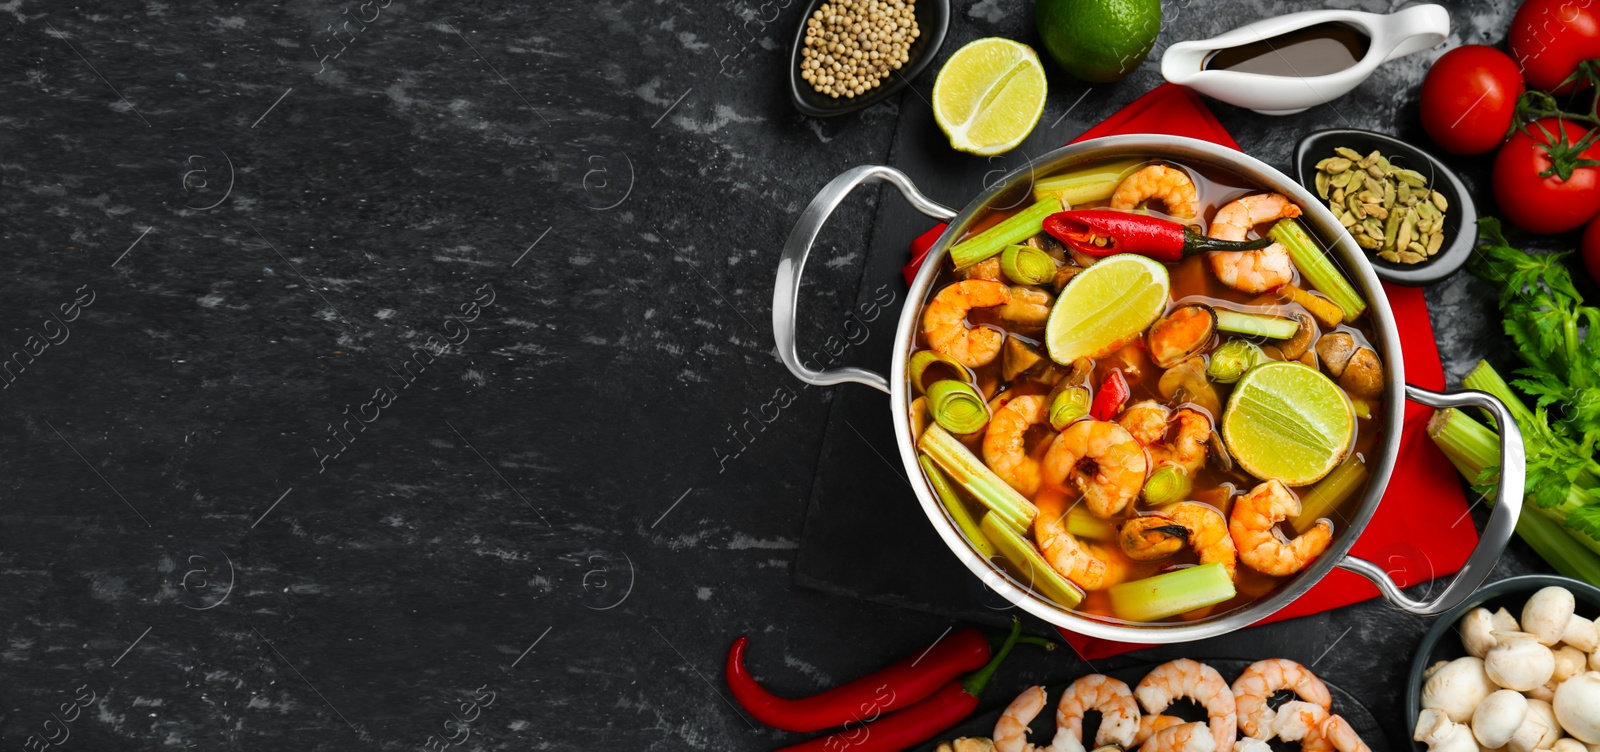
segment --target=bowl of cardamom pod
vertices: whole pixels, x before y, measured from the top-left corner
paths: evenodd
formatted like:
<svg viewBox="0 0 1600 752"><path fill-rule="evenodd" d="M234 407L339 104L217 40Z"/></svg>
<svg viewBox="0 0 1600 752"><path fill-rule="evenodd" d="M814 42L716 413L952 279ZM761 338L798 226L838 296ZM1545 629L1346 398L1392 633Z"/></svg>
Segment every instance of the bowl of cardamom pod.
<svg viewBox="0 0 1600 752"><path fill-rule="evenodd" d="M1352 129L1332 129L1313 132L1297 144L1295 160L1298 180L1321 199L1369 257L1379 278L1392 283L1418 286L1440 281L1464 266L1477 241L1477 213L1463 182L1437 158L1406 142L1378 132Z"/></svg>

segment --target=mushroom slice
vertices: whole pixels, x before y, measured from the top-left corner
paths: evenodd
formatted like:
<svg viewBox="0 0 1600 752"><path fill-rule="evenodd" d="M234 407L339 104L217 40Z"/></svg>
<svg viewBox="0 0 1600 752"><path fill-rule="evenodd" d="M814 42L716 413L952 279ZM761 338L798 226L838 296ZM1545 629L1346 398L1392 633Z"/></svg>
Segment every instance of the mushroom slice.
<svg viewBox="0 0 1600 752"><path fill-rule="evenodd" d="M1287 340L1279 343L1279 347L1286 360L1300 360L1306 352L1310 351L1314 342L1318 339L1318 334L1316 324L1310 315L1302 312L1293 315L1300 325L1294 336Z"/></svg>
<svg viewBox="0 0 1600 752"><path fill-rule="evenodd" d="M1221 414L1221 401L1215 386L1207 377L1205 359L1201 356L1195 355L1186 359L1164 372L1158 382L1158 391L1165 399L1191 402L1208 411L1213 418Z"/></svg>
<svg viewBox="0 0 1600 752"><path fill-rule="evenodd" d="M1013 336L1006 339L1002 354L1003 360L1003 367L1002 372L1006 382L1013 381L1019 376L1044 360L1043 354L1035 347L1027 343L1019 337Z"/></svg>
<svg viewBox="0 0 1600 752"><path fill-rule="evenodd" d="M1318 339L1315 345L1315 349L1328 373L1336 379L1341 376L1347 364L1355 353L1356 345L1354 338L1347 332L1336 331L1324 335Z"/></svg>
<svg viewBox="0 0 1600 752"><path fill-rule="evenodd" d="M1343 368L1338 380L1339 386L1353 396L1366 400L1374 399L1382 395L1384 387L1384 377L1382 364L1375 352L1369 348L1364 347L1357 350Z"/></svg>

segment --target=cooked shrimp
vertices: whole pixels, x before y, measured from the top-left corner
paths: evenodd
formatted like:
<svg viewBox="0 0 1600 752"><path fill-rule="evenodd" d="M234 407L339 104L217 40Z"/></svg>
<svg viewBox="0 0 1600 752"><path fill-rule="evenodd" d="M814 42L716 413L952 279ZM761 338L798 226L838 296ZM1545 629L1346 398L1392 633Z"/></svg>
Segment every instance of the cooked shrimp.
<svg viewBox="0 0 1600 752"><path fill-rule="evenodd" d="M1013 700L1003 712L996 724L993 734L993 741L996 752L1033 752L1043 749L1030 744L1026 738L1029 731L1028 725L1046 705L1047 697L1043 687L1034 686L1026 689Z"/></svg>
<svg viewBox="0 0 1600 752"><path fill-rule="evenodd" d="M1172 409L1155 400L1145 400L1127 407L1117 419L1118 423L1143 445L1148 446L1164 440Z"/></svg>
<svg viewBox="0 0 1600 752"><path fill-rule="evenodd" d="M1272 576L1286 576L1299 571L1325 550L1331 541L1332 525L1327 519L1318 520L1315 526L1292 540L1287 540L1276 528L1277 523L1301 513L1301 501L1279 481L1271 480L1256 487L1234 503L1229 523L1229 529L1242 561L1253 569Z"/></svg>
<svg viewBox="0 0 1600 752"><path fill-rule="evenodd" d="M1330 714L1319 729L1320 736L1327 740L1337 752L1371 752L1370 748L1363 742L1358 734L1345 718L1337 714Z"/></svg>
<svg viewBox="0 0 1600 752"><path fill-rule="evenodd" d="M1122 566L1113 566L1094 549L1081 542L1067 530L1065 501L1058 491L1046 489L1034 500L1039 512L1033 523L1033 533L1041 553L1052 569L1085 590L1100 590L1121 581L1124 572Z"/></svg>
<svg viewBox="0 0 1600 752"><path fill-rule="evenodd" d="M1149 465L1152 469L1165 462L1172 462L1192 475L1204 465L1212 431L1212 420L1197 408L1183 407L1174 412L1164 405L1154 400L1145 400L1127 408L1118 419L1119 424L1148 449ZM1165 440L1169 423L1177 423L1177 430L1171 442Z"/></svg>
<svg viewBox="0 0 1600 752"><path fill-rule="evenodd" d="M1287 659L1275 658L1258 661L1245 669L1232 685L1236 703L1241 733L1245 736L1264 740L1271 738L1275 712L1267 703L1268 698L1280 690L1292 690L1302 700L1319 706L1324 710L1331 709L1332 698L1325 684L1302 665Z"/></svg>
<svg viewBox="0 0 1600 752"><path fill-rule="evenodd" d="M954 283L942 289L926 307L923 317L923 330L932 349L950 356L967 367L976 368L989 364L999 355L1005 336L1001 331L983 327L969 327L966 321L967 314L974 308L990 307L1004 305L1010 301L1010 290L1003 284L989 280L971 279Z"/></svg>
<svg viewBox="0 0 1600 752"><path fill-rule="evenodd" d="M1206 708L1212 737L1211 749L1230 749L1236 737L1236 706L1234 697L1226 682L1215 669L1205 664L1187 658L1174 660L1156 667L1139 682L1135 693L1146 711L1153 714L1162 713L1175 700L1181 697L1188 697ZM1159 738L1170 730L1155 735L1152 740ZM1146 752L1149 742L1140 751Z"/></svg>
<svg viewBox="0 0 1600 752"><path fill-rule="evenodd" d="M1050 747L1051 752L1085 752L1082 737L1083 716L1089 710L1101 711L1101 722L1095 738L1097 746L1116 745L1125 750L1131 748L1139 728L1140 711L1129 687L1120 680L1100 674L1082 676L1072 683L1062 695L1056 713L1056 731Z"/></svg>
<svg viewBox="0 0 1600 752"><path fill-rule="evenodd" d="M1059 487L1072 487L1081 492L1087 508L1098 517L1110 517L1122 511L1142 490L1148 462L1142 447L1124 428L1112 421L1081 420L1068 426L1052 442L1043 460L1044 480Z"/></svg>
<svg viewBox="0 0 1600 752"><path fill-rule="evenodd" d="M1162 514L1187 530L1187 542L1198 557L1201 564L1219 563L1223 565L1231 580L1235 574L1238 556L1234 543L1229 534L1227 523L1222 513L1212 506L1199 502L1183 501L1162 508Z"/></svg>
<svg viewBox="0 0 1600 752"><path fill-rule="evenodd" d="M1233 752L1272 752L1271 746L1264 741L1248 737L1242 737L1233 745Z"/></svg>
<svg viewBox="0 0 1600 752"><path fill-rule="evenodd" d="M1290 701L1278 708L1271 727L1274 734L1285 741L1301 741L1302 752L1331 752L1332 748L1330 741L1323 736L1320 729L1329 716L1327 711L1313 703L1301 701Z"/></svg>
<svg viewBox="0 0 1600 752"><path fill-rule="evenodd" d="M1172 441L1149 446L1151 465L1158 465L1164 462L1170 462L1182 467L1191 475L1199 471L1204 464L1212 431L1212 420L1202 412L1196 409L1185 407L1177 410L1172 419L1178 426Z"/></svg>
<svg viewBox="0 0 1600 752"><path fill-rule="evenodd" d="M1154 734L1140 746L1139 752L1214 752L1217 748L1214 735L1207 732L1205 723L1184 723L1166 728Z"/></svg>
<svg viewBox="0 0 1600 752"><path fill-rule="evenodd" d="M1209 259L1214 273L1225 285L1245 292L1258 293L1274 289L1292 281L1295 268L1288 252L1281 244L1274 243L1266 248L1247 251L1212 252ZM1300 216L1301 209L1281 193L1263 193L1242 197L1222 207L1213 218L1208 234L1211 238L1241 242L1255 225L1273 220Z"/></svg>
<svg viewBox="0 0 1600 752"><path fill-rule="evenodd" d="M1149 199L1160 199L1165 206L1167 214L1182 219L1189 219L1198 216L1198 197L1196 187L1188 174L1179 169L1163 165L1152 165L1141 169L1121 181L1115 190L1110 203L1111 208L1126 211Z"/></svg>
<svg viewBox="0 0 1600 752"><path fill-rule="evenodd" d="M982 440L982 454L986 465L1017 492L1030 497L1037 492L1040 482L1040 461L1027 454L1024 440L1029 427L1043 423L1048 419L1048 401L1044 396L1030 395L1012 399L994 412Z"/></svg>
<svg viewBox="0 0 1600 752"><path fill-rule="evenodd" d="M1142 745L1154 734L1165 729L1185 723L1183 719L1175 716L1156 714L1145 714L1140 717L1137 731L1133 740L1133 744Z"/></svg>

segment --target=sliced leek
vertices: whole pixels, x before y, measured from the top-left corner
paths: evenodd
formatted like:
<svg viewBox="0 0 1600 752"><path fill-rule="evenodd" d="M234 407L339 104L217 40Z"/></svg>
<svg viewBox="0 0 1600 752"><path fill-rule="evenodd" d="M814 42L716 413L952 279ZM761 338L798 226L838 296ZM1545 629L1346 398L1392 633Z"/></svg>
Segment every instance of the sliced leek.
<svg viewBox="0 0 1600 752"><path fill-rule="evenodd" d="M996 554L996 550L982 531L978 521L960 498L957 492L933 460L927 454L919 454L919 463L946 510L972 546L984 559L992 559Z"/></svg>
<svg viewBox="0 0 1600 752"><path fill-rule="evenodd" d="M1192 481L1184 467L1173 464L1164 464L1153 472L1145 482L1142 492L1144 502L1152 506L1161 506L1185 500L1192 488Z"/></svg>
<svg viewBox="0 0 1600 752"><path fill-rule="evenodd" d="M908 362L908 373L914 393L923 393L926 388L924 381L928 369L937 364L950 368L953 376L971 382L976 378L971 370L952 357L931 349L926 349L913 352Z"/></svg>
<svg viewBox="0 0 1600 752"><path fill-rule="evenodd" d="M1264 356L1262 349L1254 343L1244 339L1232 339L1225 343L1211 354L1206 371L1207 376L1216 383L1230 384L1236 382L1247 371L1261 361Z"/></svg>
<svg viewBox="0 0 1600 752"><path fill-rule="evenodd" d="M1019 533L1026 530L1038 513L1037 508L1027 499L1003 481L957 439L937 424L932 424L924 431L917 444L919 450L930 456L952 481Z"/></svg>
<svg viewBox="0 0 1600 752"><path fill-rule="evenodd" d="M950 380L940 380L928 386L926 395L928 411L934 422L956 435L972 434L983 429L991 417L988 405L972 385L962 381Z"/></svg>
<svg viewBox="0 0 1600 752"><path fill-rule="evenodd" d="M1091 394L1088 388L1080 386L1063 389L1053 398L1049 408L1049 421L1052 427L1059 431L1088 414L1091 403Z"/></svg>
<svg viewBox="0 0 1600 752"><path fill-rule="evenodd" d="M1043 250L1026 245L1010 245L1003 250L1001 256L1001 271L1012 282L1022 285L1042 285L1052 281L1056 274L1056 262Z"/></svg>

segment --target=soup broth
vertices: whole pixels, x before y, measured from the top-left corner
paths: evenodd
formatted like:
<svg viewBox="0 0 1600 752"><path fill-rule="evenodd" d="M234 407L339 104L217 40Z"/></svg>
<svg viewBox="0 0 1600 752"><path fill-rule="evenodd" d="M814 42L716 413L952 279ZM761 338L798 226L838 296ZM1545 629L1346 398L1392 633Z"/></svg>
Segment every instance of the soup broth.
<svg viewBox="0 0 1600 752"><path fill-rule="evenodd" d="M1095 357L1060 364L1050 357L1044 320L1037 313L1020 316L1014 305L977 305L965 312L964 327L995 332L947 345L948 330L929 334L937 294L968 279L1004 284L1012 301L1027 299L1053 308L1079 273L1105 262L1042 230L1022 243L1050 257L1056 272L1040 285L1016 280L995 256L957 271L948 253L925 303L915 349L954 355L931 362L910 391L919 395L936 382L962 381L980 397L990 416L983 428L969 433L949 432L1000 479L1032 503L1039 514L1020 534L1041 556L1026 563L1006 554L1001 541L972 541L979 553L1000 549L991 559L1041 595L1049 592L1034 570L1040 560L1083 591L1081 602L1059 604L1095 618L1123 622L1152 620L1119 612L1113 588L1197 566L1207 560L1229 563L1233 594L1222 600L1153 620L1185 621L1223 614L1274 592L1315 558L1315 552L1288 573L1263 562L1234 528L1247 520L1236 509L1244 495L1272 484L1246 470L1220 434L1222 417L1239 383L1208 375L1218 349L1233 340L1248 340L1259 353L1254 368L1276 361L1300 362L1335 384L1354 417L1351 436L1331 471L1304 485L1280 484L1297 506L1323 506L1308 535L1342 534L1367 488L1365 465L1380 440L1381 394L1373 394L1369 382L1345 381L1320 351L1325 344L1334 361L1344 352L1365 350L1380 370L1369 314L1329 318L1330 299L1293 263L1278 284L1227 284L1209 252L1162 263L1170 282L1161 322L1186 305L1199 312L1237 312L1267 320L1298 322L1297 338L1271 338L1215 329L1188 359L1206 365L1205 384L1182 382L1154 361L1150 326L1132 340ZM1116 194L1103 190L1069 209L1117 209L1138 216L1169 220L1202 234L1227 235L1217 215L1235 201L1267 203L1278 200L1239 176L1219 169L1153 159L1133 160L1117 171ZM1086 470L1081 459L1070 477L1051 478L1052 449L1074 431L1100 431L1132 452L1143 452L1143 474L1123 473L1120 491L1137 482L1134 498L1117 512L1087 514L1110 460ZM1059 427L1047 421L1026 424L1019 451L1004 452L998 432L1016 429L1016 415L1000 416L1014 400L1037 398L1017 405L1054 405L1064 390L1090 390L1097 407L1119 378L1127 387L1115 416L1084 416ZM1157 523L1178 516L1173 499L1154 500L1146 483L1168 464L1183 472L1190 486L1176 503L1206 505L1204 526ZM975 222L965 241L1031 209L1026 198L1002 201ZM1132 521L1159 517L1150 538L1173 550L1159 557L1129 542ZM974 520L992 511L976 493L925 473L922 482L956 487L954 496ZM1160 174L1169 200L1153 197L1127 204L1129 181ZM1165 419L1149 443L1110 425L1136 424L1134 408ZM1278 216L1264 217L1241 233L1243 242L1262 237L1277 222L1291 222L1299 210L1288 203ZM1307 534L1293 514L1264 531L1282 546ZM1092 559L1099 578L1061 562L1084 560L1059 553L1070 544ZM926 415L930 401L913 406L913 430L945 424ZM1280 244L1248 251L1251 260L1290 258ZM998 339L1000 353L987 360L971 352L974 340L988 345ZM1054 529L1072 530L1076 525L1099 536L1068 533L1072 540L1048 539ZM1046 177L1032 198L1051 198ZM1342 370L1356 376L1356 357L1349 357ZM1192 216L1185 191L1184 183L1192 185ZM1163 388L1164 379L1190 385Z"/></svg>

